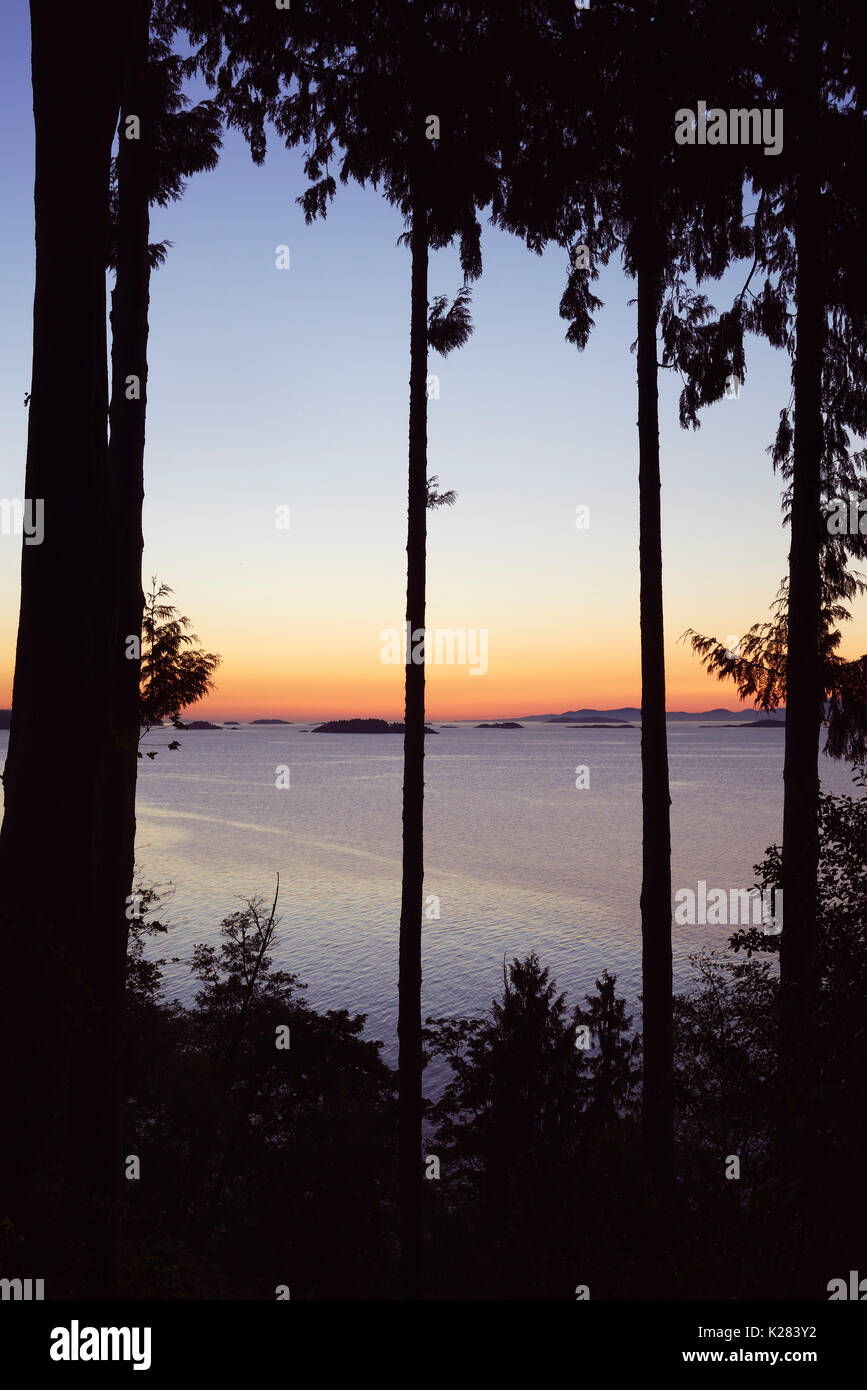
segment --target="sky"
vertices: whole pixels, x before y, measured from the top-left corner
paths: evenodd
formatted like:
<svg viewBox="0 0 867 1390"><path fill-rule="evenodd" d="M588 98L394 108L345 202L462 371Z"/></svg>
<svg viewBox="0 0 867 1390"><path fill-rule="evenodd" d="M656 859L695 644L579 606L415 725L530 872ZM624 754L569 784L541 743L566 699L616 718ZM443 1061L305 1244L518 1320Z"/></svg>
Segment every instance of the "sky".
<svg viewBox="0 0 867 1390"><path fill-rule="evenodd" d="M387 634L404 628L410 264L400 217L375 190L341 187L325 221L307 227L295 201L305 187L300 157L272 139L264 168L254 166L240 134L228 132L218 170L191 179L182 202L152 215L152 238L174 243L151 283L144 572L169 584L205 647L222 655L215 692L194 711L210 718L402 716L403 665L382 660ZM638 597L638 460L634 285L616 263L603 270L593 290L605 304L583 354L567 343L558 308L568 269L564 250L534 256L515 238L486 226L483 277L473 288L474 334L465 349L430 363L440 394L429 403L429 471L459 496L455 507L429 514L427 630L465 631L487 662L427 665L427 708L431 718L493 717L640 704ZM786 354L751 339L741 394L704 411L698 433L678 425L679 377L661 372L660 419L668 709L739 708L733 689L709 678L680 636L687 627L726 638L765 618L787 568L788 536L781 519L779 483L766 452L791 389ZM4 329L0 343L0 499L23 496L33 296L33 130L27 6L18 0L0 10L0 119L5 135L0 174L5 240L0 276ZM19 590L20 537L0 534L0 706L10 704ZM453 295L462 284L456 253L447 249L431 257L430 293ZM843 656L867 651L867 620L858 610L844 637ZM743 268L705 291L720 309L743 284ZM280 246L289 247L289 269L276 267ZM589 526L577 529L578 507L589 507Z"/></svg>

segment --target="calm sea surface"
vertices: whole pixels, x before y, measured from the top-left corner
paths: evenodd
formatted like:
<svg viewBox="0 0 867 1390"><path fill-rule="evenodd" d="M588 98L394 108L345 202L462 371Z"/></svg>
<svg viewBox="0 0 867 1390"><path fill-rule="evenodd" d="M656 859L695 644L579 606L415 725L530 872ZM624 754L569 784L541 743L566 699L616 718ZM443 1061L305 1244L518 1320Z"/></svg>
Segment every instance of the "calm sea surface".
<svg viewBox="0 0 867 1390"><path fill-rule="evenodd" d="M220 921L252 895L272 896L279 872L282 923L274 961L307 981L310 1004L367 1013L367 1033L384 1041L388 1060L396 1056L397 939L399 914L402 738L394 735L319 735L295 725L186 732L179 752L165 751L171 732L155 731L147 744L164 750L139 764L137 863L141 877L172 892L161 916L172 928L157 950L187 959L195 943L216 940ZM482 1012L502 986L503 958L535 950L576 1003L605 967L617 974L620 988L634 1004L640 988L640 735L637 729L589 730L531 724L518 731L478 730L466 723L426 740L426 893L439 898L440 918L425 922L423 1004L426 1015ZM752 887L752 867L782 831L783 730L705 728L674 723L669 724L674 887ZM727 928L675 926L675 981L681 988L690 982L689 954L702 946L723 945ZM833 792L852 791L850 769L823 759L823 786ZM186 999L192 992L188 969L179 963L166 972L171 994ZM589 767L590 789L575 788L577 766ZM280 766L289 768L289 789L275 787ZM0 757L4 757L9 733L1 733Z"/></svg>

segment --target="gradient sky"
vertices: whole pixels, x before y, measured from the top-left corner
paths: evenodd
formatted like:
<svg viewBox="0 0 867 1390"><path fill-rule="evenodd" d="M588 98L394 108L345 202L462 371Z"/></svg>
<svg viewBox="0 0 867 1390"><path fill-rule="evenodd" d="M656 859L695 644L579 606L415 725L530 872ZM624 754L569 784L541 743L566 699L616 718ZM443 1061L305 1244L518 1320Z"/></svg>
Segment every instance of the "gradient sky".
<svg viewBox="0 0 867 1390"><path fill-rule="evenodd" d="M241 136L229 133L218 170L193 179L181 204L153 213L153 237L174 243L152 283L145 520L145 572L168 583L205 645L223 656L216 693L196 711L216 717L401 716L403 669L380 661L380 632L404 623L410 253L396 246L402 221L377 192L341 188L325 222L307 228L295 200L304 187L300 158L273 141L265 168L254 167ZM485 272L473 292L474 335L466 348L429 368L440 377L440 399L429 402L430 471L460 495L456 507L430 516L428 627L488 630L488 672L474 677L466 666L428 666L428 709L432 718L491 716L639 704L638 526L634 284L613 264L593 287L605 304L584 354L567 344L557 310L567 271L564 251L534 257L516 240L488 227L483 242ZM668 709L737 708L732 689L708 678L678 636L689 626L724 638L765 617L786 569L787 537L780 518L779 485L765 451L790 392L788 359L754 339L742 394L705 412L699 433L681 431L677 418L678 377L660 374ZM0 182L6 240L0 272L5 322L0 353L0 498L23 494L33 295L33 132L27 7L19 2L0 12L0 108L5 134ZM9 705L17 618L20 538L0 535L0 705ZM430 294L454 293L461 283L456 254L447 250L432 255ZM844 656L867 650L867 623L860 612L846 633ZM740 268L707 293L720 308L746 278ZM275 269L275 248L290 247L291 269ZM577 506L590 506L590 529L576 530ZM289 506L291 529L276 529L276 508Z"/></svg>

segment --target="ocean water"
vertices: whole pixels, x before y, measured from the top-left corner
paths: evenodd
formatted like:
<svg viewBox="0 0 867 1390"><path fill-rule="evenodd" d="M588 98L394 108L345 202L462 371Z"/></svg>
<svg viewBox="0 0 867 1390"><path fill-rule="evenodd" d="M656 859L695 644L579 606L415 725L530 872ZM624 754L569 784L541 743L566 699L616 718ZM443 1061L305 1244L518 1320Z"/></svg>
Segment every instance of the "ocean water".
<svg viewBox="0 0 867 1390"><path fill-rule="evenodd" d="M310 1005L366 1013L367 1035L384 1041L386 1059L395 1061L400 886L402 739L399 735L329 735L308 733L309 724L185 732L178 752L166 751L170 730L152 732L148 744L163 751L139 764L137 863L143 881L161 886L168 898L159 916L172 926L157 952L182 958L165 972L171 995L187 1000L195 989L186 963L196 942L217 940L220 921L254 894L273 898L278 873L280 928L274 961L306 981ZM637 1007L640 984L640 735L637 729L576 729L540 724L513 731L483 730L462 723L426 740L426 894L439 899L439 917L425 921L423 935L423 1010L434 1016L481 1013L502 987L503 960L535 950L574 1003L582 998L605 967L618 976L618 989ZM673 887L750 888L755 882L753 866L782 832L783 731L668 724L672 805ZM683 989L691 980L690 952L724 944L730 928L697 925L674 927L675 982ZM850 768L822 759L823 786L832 792L852 791ZM589 768L589 789L575 787L578 765ZM289 767L289 787L277 788L278 768Z"/></svg>

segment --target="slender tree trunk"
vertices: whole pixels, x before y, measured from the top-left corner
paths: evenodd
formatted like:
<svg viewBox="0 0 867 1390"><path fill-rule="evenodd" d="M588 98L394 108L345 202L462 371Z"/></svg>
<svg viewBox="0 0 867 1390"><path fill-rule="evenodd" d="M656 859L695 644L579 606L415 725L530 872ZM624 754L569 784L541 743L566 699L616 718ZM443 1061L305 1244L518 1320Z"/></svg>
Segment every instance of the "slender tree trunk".
<svg viewBox="0 0 867 1390"><path fill-rule="evenodd" d="M154 152L154 119L148 79L150 0L135 6L130 69L122 108L117 163L117 260L111 312L111 384L109 460L109 498L114 559L114 632L111 655L113 671L112 714L104 793L114 817L106 827L110 842L103 885L106 934L116 984L105 1011L103 1043L113 1063L110 1081L114 1095L115 1221L119 1221L122 1148L122 1105L121 1050L113 1041L121 1034L128 937L127 901L132 891L135 849L135 804L140 724L140 641L144 598L141 579L149 287L149 210ZM128 115L139 117L138 139L126 138Z"/></svg>
<svg viewBox="0 0 867 1390"><path fill-rule="evenodd" d="M814 1044L803 1046L805 1022L815 1019L818 985L817 909L819 769L818 759L824 689L820 654L822 513L821 509L822 401L822 365L825 330L819 190L820 182L816 129L819 109L821 40L818 17L812 5L801 5L798 70L798 88L801 102L800 163L795 228L796 262L796 350L794 366L794 455L790 545L783 832L783 926L780 938L782 1051L789 1124L786 1144L797 1170L810 1161L800 1151L810 1129L809 1104L815 1089L818 1061Z"/></svg>
<svg viewBox="0 0 867 1390"><path fill-rule="evenodd" d="M421 928L423 912L423 845L425 662L412 660L414 639L421 640L425 629L427 488L428 241L428 216L424 196L417 182L412 215L411 250L412 257L411 342L407 559L407 655L405 675L405 712L402 889L399 953L399 1120L402 1298L417 1299L421 1296L422 1225L422 1127Z"/></svg>
<svg viewBox="0 0 867 1390"><path fill-rule="evenodd" d="M665 705L665 683L658 408L657 326L661 289L661 256L655 230L647 217L638 235L637 287L638 301L638 337L637 348L640 520L640 620L642 688L642 884L641 897L644 1061L642 1111L645 1157L653 1188L664 1199L672 1187L673 1133L672 1086L672 994L670 802Z"/></svg>
<svg viewBox="0 0 867 1390"><path fill-rule="evenodd" d="M0 1020L0 1042L6 1063L0 1142L4 1210L14 1222L23 1258L39 1257L50 1296L104 1292L110 1277L110 1239L105 1216L113 1184L114 1151L109 1132L115 1122L107 1056L91 1047L115 983L113 963L99 928L109 808L102 794L111 699L112 579L106 436L107 396L105 296L110 150L117 119L127 50L127 16L105 0L68 7L32 0L31 15L36 164L36 270L33 363L24 496L44 509L44 539L23 547L21 600L9 749L4 778L5 812L0 841L0 924L4 964ZM88 1088L77 1083L85 1053L93 1063Z"/></svg>

